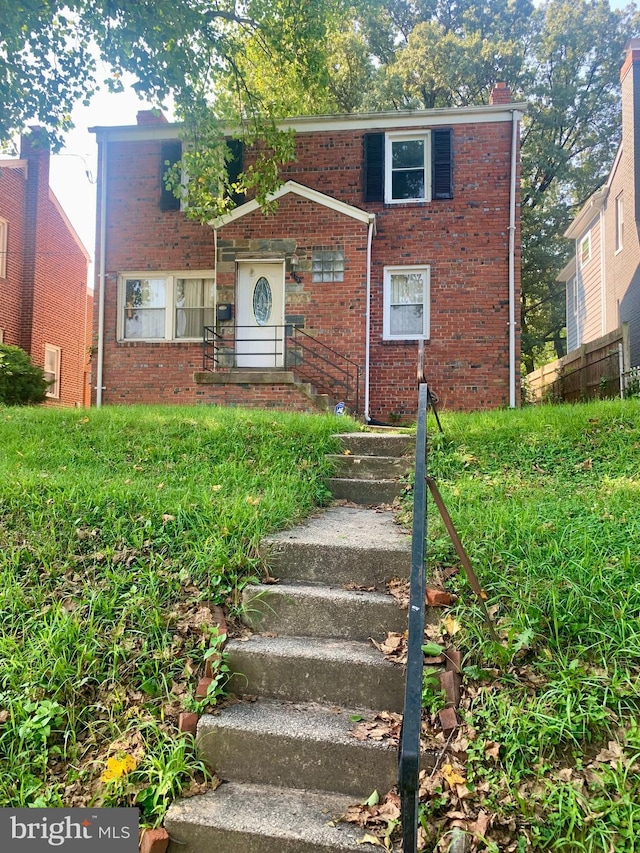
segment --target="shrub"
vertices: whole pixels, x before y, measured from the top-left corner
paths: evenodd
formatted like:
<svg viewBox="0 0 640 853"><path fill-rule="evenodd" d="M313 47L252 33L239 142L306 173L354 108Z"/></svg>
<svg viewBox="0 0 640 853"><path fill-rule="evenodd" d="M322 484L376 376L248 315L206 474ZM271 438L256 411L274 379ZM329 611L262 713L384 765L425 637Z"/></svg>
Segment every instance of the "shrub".
<svg viewBox="0 0 640 853"><path fill-rule="evenodd" d="M40 403L45 400L48 383L41 368L33 365L28 354L17 346L0 344L0 404L11 405L24 405Z"/></svg>

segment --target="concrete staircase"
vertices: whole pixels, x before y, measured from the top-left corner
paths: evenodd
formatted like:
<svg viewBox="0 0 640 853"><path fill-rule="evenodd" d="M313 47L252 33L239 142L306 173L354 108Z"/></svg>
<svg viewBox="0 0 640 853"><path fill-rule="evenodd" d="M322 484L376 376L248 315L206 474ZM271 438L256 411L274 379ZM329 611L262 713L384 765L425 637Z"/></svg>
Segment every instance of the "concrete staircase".
<svg viewBox="0 0 640 853"><path fill-rule="evenodd" d="M230 640L226 648L232 673L230 688L239 700L214 714L201 717L196 738L202 757L224 783L213 792L174 803L164 821L171 838L169 853L365 853L377 848L360 842L365 832L349 823L332 824L352 803L365 800L376 788L382 795L397 782L397 748L387 742L352 737L356 721L373 719L377 711L403 709L403 669L385 660L368 639L383 640L388 631L405 631L407 614L386 591L386 581L409 575L411 538L394 523L393 514L359 506L335 506L295 528L267 538L262 545L276 583L251 586L244 590L245 623L255 632L248 638ZM366 492L351 492L353 503L388 503L393 474L404 473L410 461L401 464L393 454L410 452L411 438L370 434L341 437L351 462L335 459L343 476L333 479L340 493L341 481L366 485ZM383 460L384 478L376 477L375 455L380 449ZM382 497L376 500L375 484L381 484Z"/></svg>
<svg viewBox="0 0 640 853"><path fill-rule="evenodd" d="M327 485L336 499L344 500L361 505L391 504L402 491L401 479L412 469L415 440L412 436L393 433L346 433L339 436L344 452L330 457L336 468L335 476L327 480Z"/></svg>

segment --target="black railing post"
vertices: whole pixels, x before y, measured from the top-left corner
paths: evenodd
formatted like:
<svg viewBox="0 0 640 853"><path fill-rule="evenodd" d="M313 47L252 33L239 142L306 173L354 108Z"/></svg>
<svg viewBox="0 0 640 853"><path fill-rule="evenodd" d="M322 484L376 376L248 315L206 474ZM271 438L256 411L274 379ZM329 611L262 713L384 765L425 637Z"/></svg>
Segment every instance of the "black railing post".
<svg viewBox="0 0 640 853"><path fill-rule="evenodd" d="M426 445L427 441L426 423L429 394L427 383L419 385L418 416L416 446L412 542L406 673L403 723L400 741L398 785L400 791L403 841L403 853L417 853L420 757L420 741L422 710L423 645L424 639L426 581L427 495Z"/></svg>

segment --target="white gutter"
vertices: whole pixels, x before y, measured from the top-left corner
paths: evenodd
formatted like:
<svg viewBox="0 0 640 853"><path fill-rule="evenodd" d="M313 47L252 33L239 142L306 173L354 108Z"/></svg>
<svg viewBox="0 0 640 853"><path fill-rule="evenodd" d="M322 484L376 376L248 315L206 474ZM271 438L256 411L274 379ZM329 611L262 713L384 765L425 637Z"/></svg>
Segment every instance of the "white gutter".
<svg viewBox="0 0 640 853"><path fill-rule="evenodd" d="M105 282L106 252L106 205L107 183L107 156L108 144L105 136L102 141L102 147L100 185L101 198L100 205L100 238L99 269L98 340L96 394L96 407L100 407L102 403L103 379L104 345Z"/></svg>
<svg viewBox="0 0 640 853"><path fill-rule="evenodd" d="M372 216L369 221L368 228L366 269L366 325L365 348L365 385L364 416L365 422L369 422L369 396L370 368L370 338L371 334L370 321L371 285L371 259L373 232L376 218Z"/></svg>
<svg viewBox="0 0 640 853"><path fill-rule="evenodd" d="M512 110L511 172L510 191L509 234L509 256L508 260L509 274L509 384L510 388L509 401L509 406L514 409L517 405L516 388L516 378L515 333L516 322L515 317L515 249L516 193L517 145L518 123L522 114L517 110Z"/></svg>

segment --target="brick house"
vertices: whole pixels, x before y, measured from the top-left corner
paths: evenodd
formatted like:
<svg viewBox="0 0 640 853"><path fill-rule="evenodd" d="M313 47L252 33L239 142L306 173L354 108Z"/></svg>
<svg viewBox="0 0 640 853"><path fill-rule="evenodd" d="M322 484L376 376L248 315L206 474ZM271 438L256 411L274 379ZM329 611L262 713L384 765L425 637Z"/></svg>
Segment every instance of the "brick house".
<svg viewBox="0 0 640 853"><path fill-rule="evenodd" d="M622 103L622 139L606 183L589 198L563 235L574 242L574 255L557 278L566 284L567 348L570 352L613 332L624 324L628 324L631 365L640 365L640 242L638 230L640 221L640 39L632 38L625 47L625 59L620 72Z"/></svg>
<svg viewBox="0 0 640 853"><path fill-rule="evenodd" d="M94 326L98 355L98 403L159 402L265 406L306 410L324 394L375 420L411 417L416 406L416 374L419 340L425 340L425 374L445 407L471 409L516 405L515 382L520 349L515 307L519 302L519 127L522 105L511 103L509 90L498 84L488 106L377 114L298 118L282 122L296 131L296 159L282 167L277 212L264 216L254 200L239 199L233 211L204 227L189 221L163 185L163 164L180 157L179 127L166 122L162 114L140 111L136 127L93 127L99 145L98 276ZM233 159L228 168L239 170L251 162L252 152L231 139Z"/></svg>
<svg viewBox="0 0 640 853"><path fill-rule="evenodd" d="M49 150L37 127L21 140L20 159L0 159L0 342L23 348L52 381L47 395L49 404L72 406L90 405L90 389L88 378L88 347L90 343L91 291L87 290L89 255L49 186Z"/></svg>

